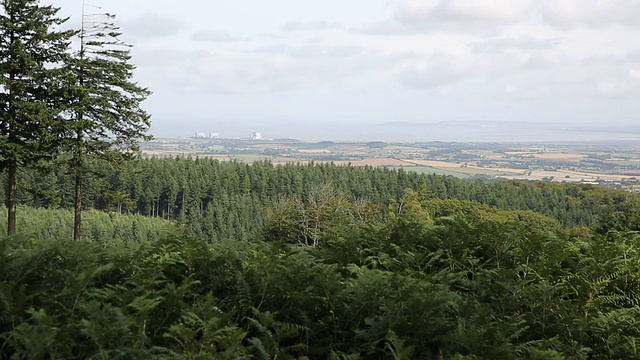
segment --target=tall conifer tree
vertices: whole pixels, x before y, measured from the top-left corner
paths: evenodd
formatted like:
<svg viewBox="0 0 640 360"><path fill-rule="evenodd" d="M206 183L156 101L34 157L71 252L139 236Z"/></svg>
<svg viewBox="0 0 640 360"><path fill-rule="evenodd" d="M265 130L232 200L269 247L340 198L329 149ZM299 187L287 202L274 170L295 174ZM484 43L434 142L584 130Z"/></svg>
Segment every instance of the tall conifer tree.
<svg viewBox="0 0 640 360"><path fill-rule="evenodd" d="M8 235L16 234L16 205L17 193L16 174L19 166L31 164L44 157L53 157L58 147L62 129L59 122L60 106L64 101L63 89L60 85L61 81L60 65L67 54L70 39L75 31L60 31L55 29L67 20L57 17L58 8L40 5L38 0L0 0L0 160L3 168L7 169L9 186L7 195L8 217Z"/></svg>
<svg viewBox="0 0 640 360"><path fill-rule="evenodd" d="M133 81L133 73L135 66L131 64L130 46L119 39L121 34L113 22L114 15L108 14L86 15L83 8L82 28L79 34L81 48L68 59L68 70L72 80L73 100L67 112L67 123L70 131L67 144L72 156L72 168L74 173L75 191L74 202L75 206L74 239L79 240L81 236L82 184L85 173L85 157L90 156L111 160L130 157L138 151L138 141L149 139L146 133L150 127L149 116L139 105L149 96L150 92Z"/></svg>

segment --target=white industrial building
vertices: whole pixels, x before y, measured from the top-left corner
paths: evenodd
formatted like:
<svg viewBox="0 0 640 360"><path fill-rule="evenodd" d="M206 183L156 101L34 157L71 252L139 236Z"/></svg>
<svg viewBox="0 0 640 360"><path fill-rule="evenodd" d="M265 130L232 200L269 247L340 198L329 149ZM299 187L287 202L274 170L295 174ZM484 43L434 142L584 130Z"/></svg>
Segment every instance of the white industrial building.
<svg viewBox="0 0 640 360"><path fill-rule="evenodd" d="M196 132L194 137L197 138L211 138L215 139L219 138L219 133L215 132L203 133L205 132Z"/></svg>

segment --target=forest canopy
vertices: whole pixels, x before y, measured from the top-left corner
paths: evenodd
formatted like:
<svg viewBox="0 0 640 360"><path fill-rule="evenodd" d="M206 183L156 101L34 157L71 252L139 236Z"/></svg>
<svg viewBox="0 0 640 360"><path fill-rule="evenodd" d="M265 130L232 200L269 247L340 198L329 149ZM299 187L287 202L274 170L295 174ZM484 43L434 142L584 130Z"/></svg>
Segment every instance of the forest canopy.
<svg viewBox="0 0 640 360"><path fill-rule="evenodd" d="M0 332L2 357L111 358L300 358L479 359L483 358L564 359L636 358L639 292L637 195L593 186L504 181L491 183L377 168L359 168L320 164L274 166L266 161L251 165L202 159L137 159L126 168L93 167L91 171L102 171L101 180L86 185L87 229L81 242L72 241L72 187L66 169L44 174L34 170L19 173L27 192L21 199L20 223L31 224L29 233L0 240Z"/></svg>

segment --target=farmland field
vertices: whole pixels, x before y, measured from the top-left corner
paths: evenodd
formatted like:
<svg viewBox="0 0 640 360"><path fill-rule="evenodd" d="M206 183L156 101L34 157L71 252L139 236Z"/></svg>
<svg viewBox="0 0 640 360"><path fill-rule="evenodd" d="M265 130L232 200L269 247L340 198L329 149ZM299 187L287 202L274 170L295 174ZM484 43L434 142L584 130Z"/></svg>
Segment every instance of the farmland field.
<svg viewBox="0 0 640 360"><path fill-rule="evenodd" d="M289 139L285 141L228 139L159 139L143 144L142 156L184 156L216 158L221 161L237 161L251 163L258 161L268 161L274 164L317 162L322 163L330 162L343 166L361 166L386 167L422 173L432 173L462 178L505 179L517 179L529 181L545 181L602 183L608 186L617 187L625 186L630 189L636 187L636 177L640 177L640 144L623 143L619 146L591 144L577 145L567 145L480 143L402 143L366 142L300 141Z"/></svg>

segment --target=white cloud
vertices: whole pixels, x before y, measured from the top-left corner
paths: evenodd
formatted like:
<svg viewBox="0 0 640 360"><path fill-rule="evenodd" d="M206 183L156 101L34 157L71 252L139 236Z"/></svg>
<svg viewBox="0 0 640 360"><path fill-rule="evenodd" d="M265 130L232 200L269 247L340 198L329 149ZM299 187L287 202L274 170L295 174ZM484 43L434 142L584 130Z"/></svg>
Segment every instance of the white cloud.
<svg viewBox="0 0 640 360"><path fill-rule="evenodd" d="M640 25L638 21L638 16L640 16L640 1L636 0L545 0L541 8L541 12L545 21L553 25L565 28L572 27L596 27L613 25L617 24L631 26L635 27Z"/></svg>
<svg viewBox="0 0 640 360"><path fill-rule="evenodd" d="M170 49L162 48L154 48L134 47L132 51L133 61L143 69L151 69L154 75L158 75L158 68L163 68L181 66L194 59L203 58L208 56L208 52L202 51L185 50L177 48Z"/></svg>
<svg viewBox="0 0 640 360"><path fill-rule="evenodd" d="M285 31L313 31L332 30L339 29L343 28L343 24L337 22L315 21L302 22L300 21L292 21L294 22L289 22L283 25L281 29Z"/></svg>
<svg viewBox="0 0 640 360"><path fill-rule="evenodd" d="M457 0L451 0L447 1L442 1L438 4L439 10L439 14L444 18L455 20L465 20L485 22L512 22L525 20L533 6L533 1L529 0L521 0L517 1L509 0L487 0L479 1Z"/></svg>
<svg viewBox="0 0 640 360"><path fill-rule="evenodd" d="M528 87L532 89L539 89L545 97L553 96L572 97L583 99L583 101L593 101L592 98L609 99L631 99L636 98L639 94L640 87L636 81L630 80L627 74L622 73L615 67L608 66L606 63L595 62L581 67L574 67L567 63L564 67L546 68L544 75L529 81Z"/></svg>
<svg viewBox="0 0 640 360"><path fill-rule="evenodd" d="M456 0L400 0L393 16L393 20L409 29L461 31L476 31L480 29L492 29L519 21L526 21L530 14L534 4L532 0L490 0L478 1Z"/></svg>
<svg viewBox="0 0 640 360"><path fill-rule="evenodd" d="M628 74L630 78L636 80L640 80L640 71L633 69L631 69Z"/></svg>
<svg viewBox="0 0 640 360"><path fill-rule="evenodd" d="M518 92L518 87L511 85L507 85L505 88L505 92L508 94L512 94Z"/></svg>
<svg viewBox="0 0 640 360"><path fill-rule="evenodd" d="M145 39L167 37L177 35L184 31L186 27L184 22L174 19L176 18L162 16L154 12L148 12L135 19L128 20L124 22L123 27L127 35L131 35Z"/></svg>
<svg viewBox="0 0 640 360"><path fill-rule="evenodd" d="M394 12L389 18L359 27L356 31L372 35L390 35L432 32L487 33L495 35L508 31L514 26L530 25L528 26L542 25L551 26L565 30L578 27L587 28L594 28L618 25L632 27L640 27L640 21L637 20L640 15L640 0L484 0L480 1L458 0L394 0Z"/></svg>
<svg viewBox="0 0 640 360"><path fill-rule="evenodd" d="M598 83L596 87L599 94L606 97L611 98L624 98L634 93L636 89L636 87L626 82L606 80Z"/></svg>
<svg viewBox="0 0 640 360"><path fill-rule="evenodd" d="M413 89L429 89L438 88L444 85L449 85L465 78L472 78L486 74L492 71L493 64L491 58L478 56L443 54L435 54L421 59L409 60L405 61L401 64L397 73L397 78L403 86ZM451 88L446 93L452 93Z"/></svg>
<svg viewBox="0 0 640 360"><path fill-rule="evenodd" d="M349 30L353 33L357 33L369 35L379 36L383 36L403 34L411 33L407 27L400 23L395 21L390 20L381 21L372 23L369 23L359 27L354 27Z"/></svg>
<svg viewBox="0 0 640 360"><path fill-rule="evenodd" d="M201 30L196 32L191 35L191 39L195 41L208 42L233 42L249 40L245 36L233 35L225 31L219 30Z"/></svg>
<svg viewBox="0 0 640 360"><path fill-rule="evenodd" d="M358 46L341 46L323 45L317 42L313 42L300 46L290 46L282 44L273 45L250 50L250 53L273 54L285 55L297 58L310 58L314 59L327 58L347 58L357 56L371 55L372 51Z"/></svg>
<svg viewBox="0 0 640 360"><path fill-rule="evenodd" d="M515 50L520 51L536 51L552 49L556 47L560 44L560 40L558 38L546 39L540 39L529 36L522 36L520 37L502 37L492 38L469 44L474 52L485 53L502 53L502 52Z"/></svg>
<svg viewBox="0 0 640 360"><path fill-rule="evenodd" d="M305 57L298 57L283 53L278 54L272 53L212 53L207 56L196 58L185 65L175 66L169 76L169 81L173 82L176 88L182 91L194 92L233 93L257 93L290 91L303 92L309 90L317 89L339 83L350 77L358 74L355 68L355 61L346 61L342 58L334 58L328 57L321 61L316 60L312 61Z"/></svg>

